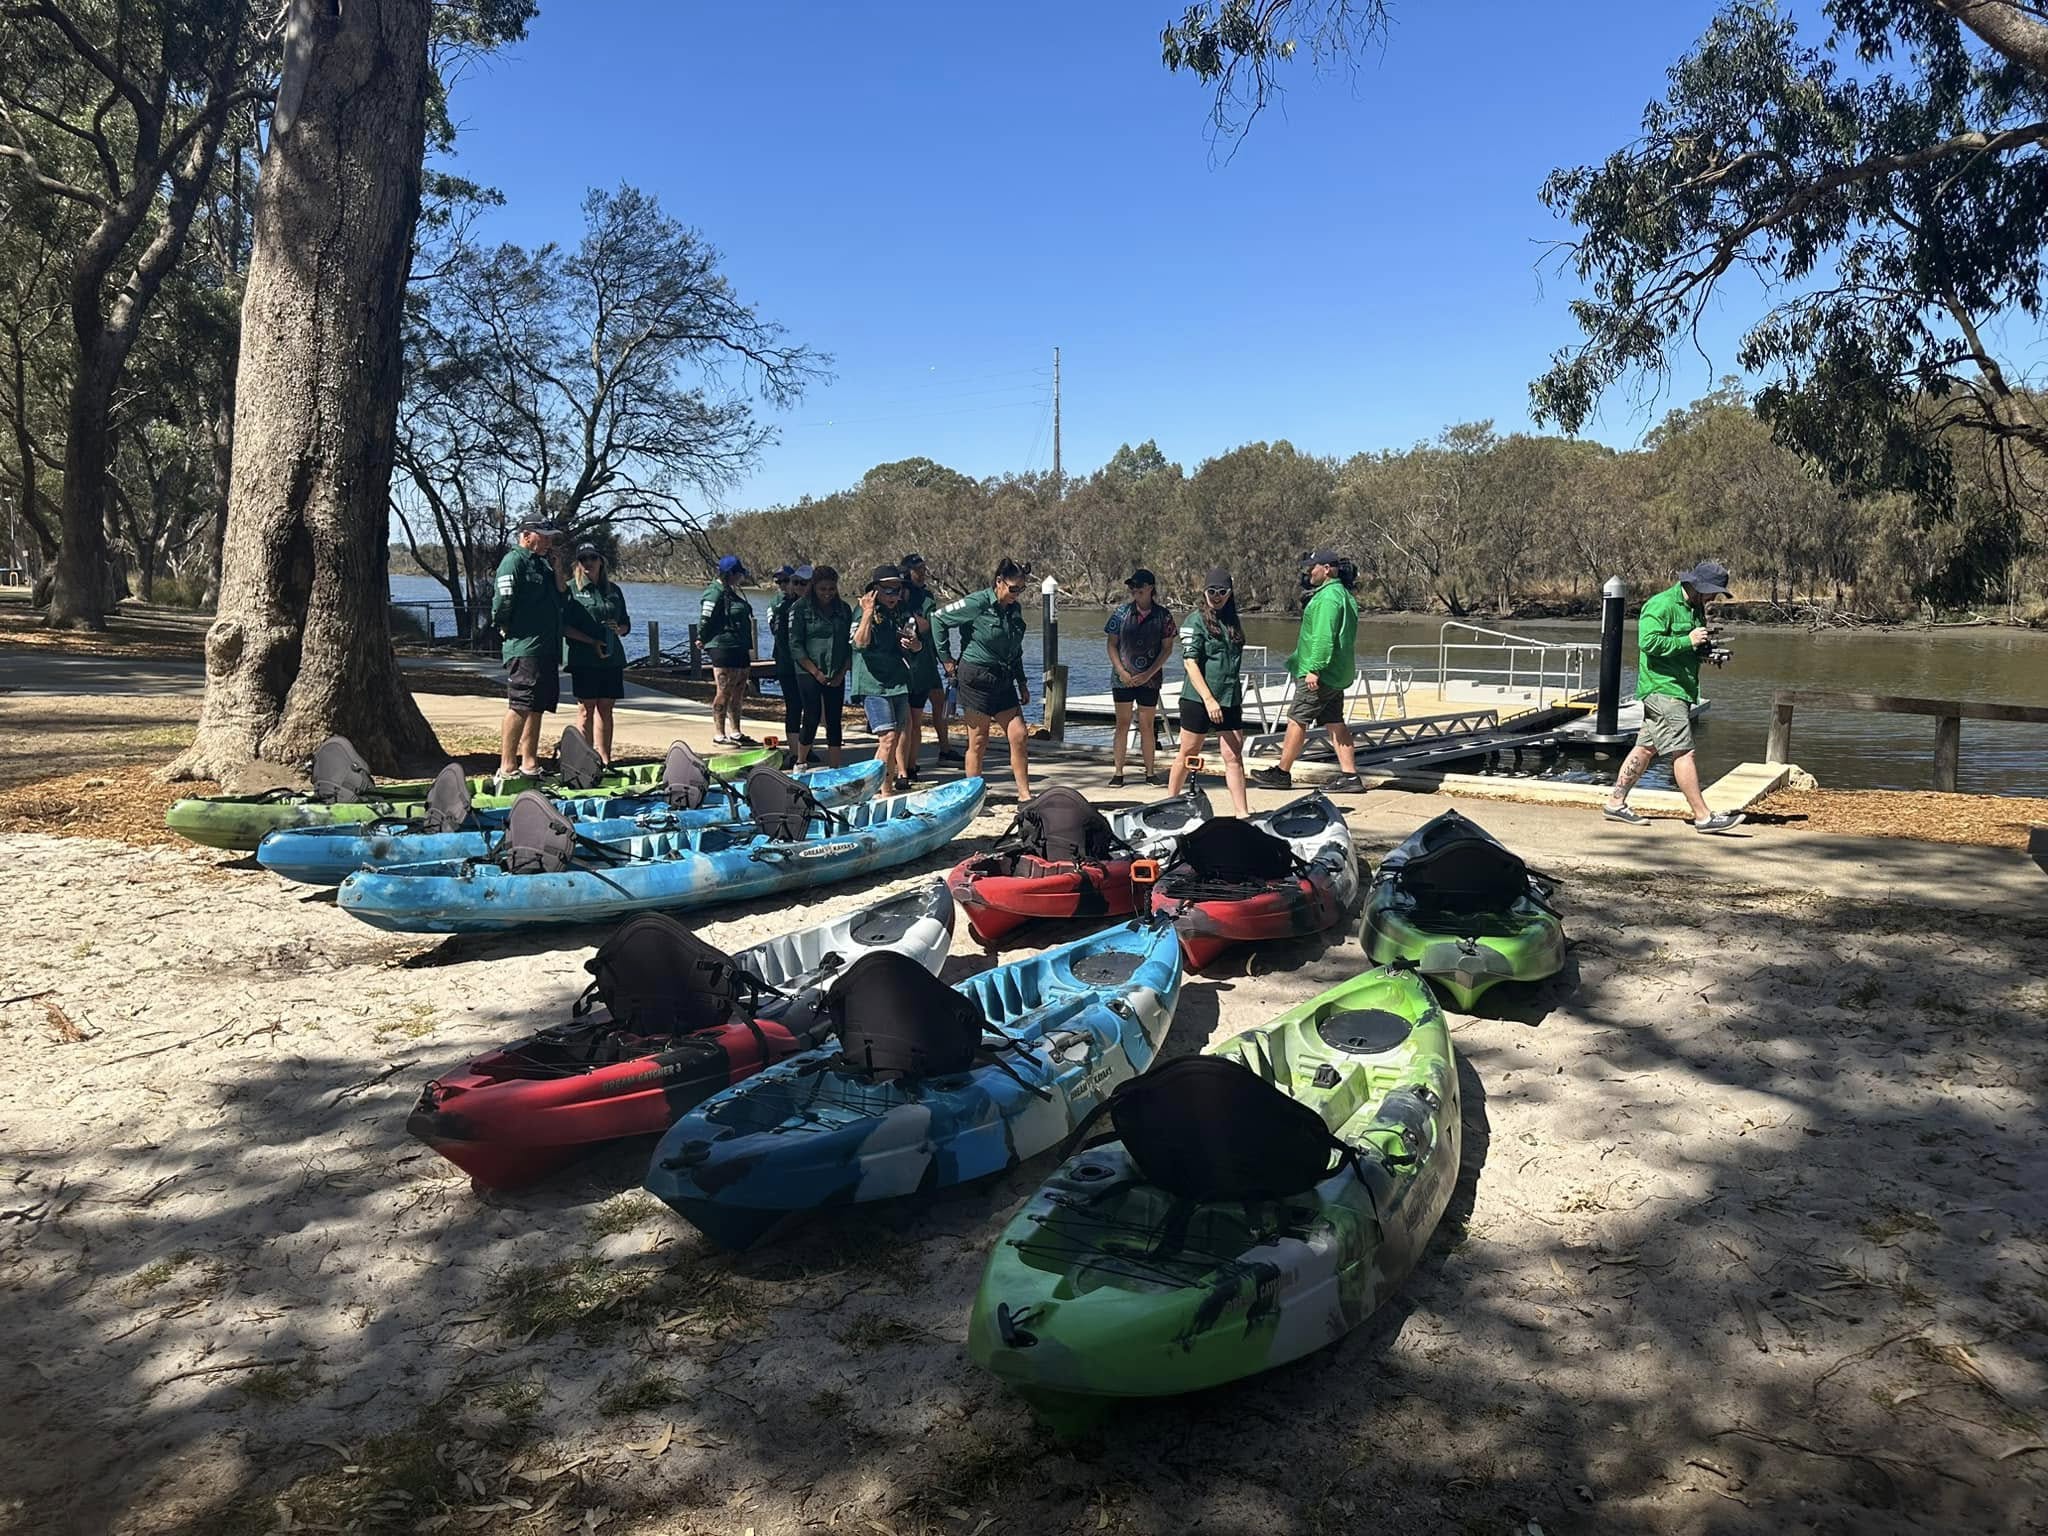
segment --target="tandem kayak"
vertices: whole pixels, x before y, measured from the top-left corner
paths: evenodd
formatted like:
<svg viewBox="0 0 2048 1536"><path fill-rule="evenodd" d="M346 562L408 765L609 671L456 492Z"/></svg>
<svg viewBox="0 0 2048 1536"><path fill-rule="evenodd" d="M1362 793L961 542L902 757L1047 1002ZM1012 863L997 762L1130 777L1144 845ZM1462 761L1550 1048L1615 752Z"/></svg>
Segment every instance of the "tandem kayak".
<svg viewBox="0 0 2048 1536"><path fill-rule="evenodd" d="M1047 790L1013 821L1012 828L991 850L961 863L948 876L949 885L977 940L992 949L1018 928L1038 918L1127 917L1134 911L1133 863L1137 859L1163 857L1175 847L1180 837L1211 816L1211 806L1204 792L1192 787L1181 795L1106 814L1089 806L1076 791L1057 788ZM1070 798L1074 817L1095 826L1098 853L1091 856L1086 846L1087 825L1070 831L1067 836L1048 835L1045 825L1031 817L1062 796Z"/></svg>
<svg viewBox="0 0 2048 1536"><path fill-rule="evenodd" d="M952 901L941 880L722 957L667 918L652 914L632 919L588 962L597 1012L492 1050L426 1085L406 1129L488 1189L518 1187L555 1171L597 1144L660 1132L711 1094L821 1040L826 987L865 954L893 950L936 974L948 955L954 923ZM709 1005L678 1011L676 998L703 992L707 977L719 983Z"/></svg>
<svg viewBox="0 0 2048 1536"><path fill-rule="evenodd" d="M858 968L834 988L829 1004L838 1024L838 1044L792 1058L712 1098L679 1120L660 1142L645 1186L713 1240L730 1247L747 1247L795 1212L896 1199L993 1175L1056 1146L1116 1085L1149 1068L1177 1008L1182 976L1178 943L1167 927L1130 923L973 976L951 989L878 969L872 996Z"/></svg>
<svg viewBox="0 0 2048 1536"><path fill-rule="evenodd" d="M390 820L411 821L423 816L430 780L380 782L358 799L329 802L312 793L280 790L251 795L188 797L174 802L165 814L165 827L196 843L226 850L253 850L267 833L279 830ZM509 778L499 792L493 775L471 775L467 781L473 805L480 810L505 810L523 790L538 789L577 805L627 794L652 794L661 781L662 760L614 763L595 785L572 789L550 775ZM784 756L779 748L762 747L708 758L709 769L723 778L738 778L754 767L780 765Z"/></svg>
<svg viewBox="0 0 2048 1536"><path fill-rule="evenodd" d="M1449 1030L1427 987L1411 971L1379 968L1346 982L1264 1026L1165 1065L1121 1088L1107 1106L1118 1139L1082 1150L1056 1170L999 1237L986 1266L968 1328L969 1357L1020 1392L1056 1429L1090 1428L1116 1400L1182 1394L1238 1380L1312 1353L1363 1323L1415 1265L1449 1202L1461 1164L1460 1098Z"/></svg>
<svg viewBox="0 0 2048 1536"><path fill-rule="evenodd" d="M261 865L291 882L334 886L354 872L398 865L488 858L506 822L506 809L474 809L475 830L434 833L402 820L278 830L264 836L254 855ZM552 797L557 808L573 820L578 834L601 842L641 832L687 830L735 821L747 815L743 786L735 786L737 794L714 788L694 810L671 810L663 794L621 793L608 798ZM840 809L871 799L883 783L885 764L873 759L849 767L799 771L793 775L827 808Z"/></svg>
<svg viewBox="0 0 2048 1536"><path fill-rule="evenodd" d="M1305 936L1334 926L1359 892L1360 871L1351 835L1342 813L1320 792L1312 792L1273 810L1247 818L1216 818L1182 838L1176 858L1162 872L1152 897L1152 912L1171 918L1180 934L1190 968L1199 971L1235 944Z"/></svg>
<svg viewBox="0 0 2048 1536"><path fill-rule="evenodd" d="M1478 825L1452 809L1430 821L1384 857L1361 924L1361 945L1376 963L1409 962L1462 1009L1470 1010L1482 995L1502 981L1536 982L1559 972L1564 964L1565 937L1561 920L1549 903L1553 887Z"/></svg>
<svg viewBox="0 0 2048 1536"><path fill-rule="evenodd" d="M573 865L548 872L514 873L501 862L470 860L397 866L349 875L338 888L337 905L358 919L387 930L428 933L505 931L541 925L616 921L642 911L682 911L833 884L913 862L950 842L973 820L984 795L984 781L976 776L907 795L880 798L833 813L834 822L812 821L803 839L770 839L743 822L684 831L646 831L576 846Z"/></svg>

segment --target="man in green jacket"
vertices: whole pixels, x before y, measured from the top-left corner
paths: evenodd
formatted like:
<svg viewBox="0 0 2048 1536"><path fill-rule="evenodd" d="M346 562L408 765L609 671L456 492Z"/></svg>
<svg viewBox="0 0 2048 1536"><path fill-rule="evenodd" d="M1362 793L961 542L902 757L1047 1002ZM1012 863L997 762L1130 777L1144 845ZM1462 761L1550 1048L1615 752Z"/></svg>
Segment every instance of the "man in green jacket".
<svg viewBox="0 0 2048 1536"><path fill-rule="evenodd" d="M727 553L718 559L716 577L703 593L698 640L714 675L713 716L715 745L748 747L758 744L743 733L742 711L754 645L754 612L739 584L752 578L739 556Z"/></svg>
<svg viewBox="0 0 2048 1536"><path fill-rule="evenodd" d="M490 619L501 635L501 658L507 674L507 711L501 726L500 780L538 773L538 740L542 715L558 709L560 652L563 641L563 605L566 600L567 574L561 546L563 531L558 523L534 519L521 524L497 571Z"/></svg>
<svg viewBox="0 0 2048 1536"><path fill-rule="evenodd" d="M1291 769L1305 747L1309 728L1325 728L1343 772L1320 787L1353 792L1363 788L1357 776L1354 742L1343 716L1346 691L1357 675L1356 650L1357 607L1339 576L1342 555L1327 549L1310 555L1307 576L1311 591L1303 609L1296 648L1287 661L1296 686L1288 707L1286 731L1278 767L1261 769L1251 775L1252 783L1271 789L1292 788Z"/></svg>
<svg viewBox="0 0 2048 1536"><path fill-rule="evenodd" d="M1658 755L1669 756L1675 783L1691 809L1695 831L1722 833L1744 822L1742 813L1712 812L1702 795L1690 718L1699 698L1699 666L1713 650L1712 636L1704 621L1712 598L1727 595L1729 574L1724 566L1708 560L1681 575L1677 583L1647 599L1639 617L1638 696L1643 708L1643 722L1635 745L1622 764L1604 812L1606 818L1637 826L1650 820L1628 806L1628 795Z"/></svg>

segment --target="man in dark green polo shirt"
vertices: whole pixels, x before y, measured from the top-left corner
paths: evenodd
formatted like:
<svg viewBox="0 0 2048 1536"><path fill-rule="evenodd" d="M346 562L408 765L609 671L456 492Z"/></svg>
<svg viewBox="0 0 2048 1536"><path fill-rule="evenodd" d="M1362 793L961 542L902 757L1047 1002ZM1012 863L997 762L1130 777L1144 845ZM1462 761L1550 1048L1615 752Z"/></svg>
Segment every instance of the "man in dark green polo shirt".
<svg viewBox="0 0 2048 1536"><path fill-rule="evenodd" d="M507 673L507 712L501 727L501 760L498 772L501 782L515 775L533 776L539 772L538 745L542 717L559 706L559 667L564 637L564 605L568 602L565 530L554 521L532 520L519 525L515 545L505 556L496 572L491 621L501 635L501 657ZM567 635L574 644L602 644L577 621Z"/></svg>
<svg viewBox="0 0 2048 1536"><path fill-rule="evenodd" d="M1690 717L1699 700L1699 666L1712 649L1712 637L1704 622L1711 598L1727 595L1728 571L1716 562L1703 562L1681 575L1676 584L1646 600L1639 619L1638 695L1643 707L1643 722L1636 744L1622 764L1604 812L1607 818L1637 826L1649 820L1628 806L1628 795L1658 755L1669 756L1676 785L1692 810L1694 829L1703 832L1724 832L1742 823L1743 814L1711 811L1702 795Z"/></svg>

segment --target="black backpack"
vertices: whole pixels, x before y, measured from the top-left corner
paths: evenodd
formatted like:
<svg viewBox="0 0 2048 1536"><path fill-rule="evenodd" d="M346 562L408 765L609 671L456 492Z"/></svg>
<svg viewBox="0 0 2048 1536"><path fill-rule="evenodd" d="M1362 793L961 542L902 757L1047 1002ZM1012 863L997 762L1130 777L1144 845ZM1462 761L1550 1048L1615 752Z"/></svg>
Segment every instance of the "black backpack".
<svg viewBox="0 0 2048 1536"><path fill-rule="evenodd" d="M570 868L577 837L572 824L547 797L534 789L521 792L513 801L497 856L499 864L510 874L530 874L561 872Z"/></svg>
<svg viewBox="0 0 2048 1536"><path fill-rule="evenodd" d="M1459 915L1504 910L1531 893L1530 873L1523 860L1455 811L1448 811L1428 824L1421 832L1422 851L1409 857L1394 873L1395 886L1425 911Z"/></svg>
<svg viewBox="0 0 2048 1536"><path fill-rule="evenodd" d="M690 810L703 806L715 780L704 760L685 741L677 740L672 743L663 760L660 782L661 791L671 809Z"/></svg>
<svg viewBox="0 0 2048 1536"><path fill-rule="evenodd" d="M1242 1201L1286 1198L1310 1189L1339 1166L1357 1164L1357 1151L1335 1138L1316 1111L1270 1085L1244 1064L1224 1057L1203 1054L1178 1058L1120 1084L1069 1139L1072 1145L1098 1115L1106 1110L1131 1160L1145 1179L1178 1198L1194 1201Z"/></svg>
<svg viewBox="0 0 2048 1536"><path fill-rule="evenodd" d="M467 778L461 765L452 761L440 771L430 785L425 801L425 810L419 826L428 833L446 833L459 831L474 825L474 814Z"/></svg>
<svg viewBox="0 0 2048 1536"><path fill-rule="evenodd" d="M1101 862L1127 846L1116 834L1106 817L1078 791L1066 786L1048 787L1015 813L1010 829L998 840L994 851L1027 854L1047 862L1064 863Z"/></svg>
<svg viewBox="0 0 2048 1536"><path fill-rule="evenodd" d="M602 1003L612 1022L644 1034L665 1033L683 1035L716 1028L736 1017L752 1022L763 994L773 990L761 977L736 965L731 957L664 914L646 914L630 919L605 940L585 966L593 978L580 1013L592 997Z"/></svg>
<svg viewBox="0 0 2048 1536"><path fill-rule="evenodd" d="M745 793L754 826L760 834L774 841L800 841L806 838L810 821L821 819L829 825L845 823L819 801L806 784L779 770L765 766L754 769L746 779Z"/></svg>
<svg viewBox="0 0 2048 1536"><path fill-rule="evenodd" d="M873 1077L945 1076L968 1071L977 1061L987 1020L972 998L944 984L908 955L886 950L870 952L858 959L832 987L825 1004L842 1047L841 1064Z"/></svg>
<svg viewBox="0 0 2048 1536"><path fill-rule="evenodd" d="M556 749L556 773L564 787L574 790L589 790L600 786L607 772L606 766L577 727L571 726L565 729Z"/></svg>
<svg viewBox="0 0 2048 1536"><path fill-rule="evenodd" d="M314 751L308 769L316 798L327 804L353 804L367 801L376 788L376 782L351 743L339 735L327 737Z"/></svg>
<svg viewBox="0 0 2048 1536"><path fill-rule="evenodd" d="M1286 878L1297 871L1299 864L1290 843L1239 817L1218 817L1200 824L1182 837L1173 863L1177 870L1186 870L1198 881L1238 885L1263 884Z"/></svg>

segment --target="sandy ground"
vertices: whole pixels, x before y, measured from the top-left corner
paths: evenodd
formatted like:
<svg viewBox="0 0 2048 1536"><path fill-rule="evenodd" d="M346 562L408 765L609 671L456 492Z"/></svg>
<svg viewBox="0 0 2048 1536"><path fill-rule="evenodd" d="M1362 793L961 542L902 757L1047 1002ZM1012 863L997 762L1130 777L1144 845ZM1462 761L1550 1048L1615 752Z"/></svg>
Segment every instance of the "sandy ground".
<svg viewBox="0 0 2048 1536"><path fill-rule="evenodd" d="M298 1530L704 1532L1457 1532L2042 1530L2048 1460L2048 1164L2039 1119L2048 1073L2040 875L2005 851L1834 839L1773 828L1749 843L1605 827L1575 812L1475 804L1471 812L1565 878L1573 957L1559 979L1455 1023L1465 1091L1466 1171L1426 1264L1376 1323L1307 1361L1235 1389L1121 1412L1107 1440L1062 1446L964 1356L966 1317L985 1252L1045 1167L935 1202L820 1222L735 1262L636 1192L646 1147L621 1148L531 1192L485 1200L402 1130L416 1091L438 1069L566 1011L597 932L513 940L385 936L225 855L29 833L0 836L0 889L14 932L0 994L0 1352L10 1443L0 1466L0 1530L142 1533ZM1268 948L1187 988L1168 1050L1195 1051L1354 973L1355 938ZM718 912L706 934L727 946L869 900L876 885ZM1353 803L1361 848L1376 854L1444 802L1382 793ZM947 975L983 964L964 937ZM891 883L933 877L959 848Z"/></svg>

